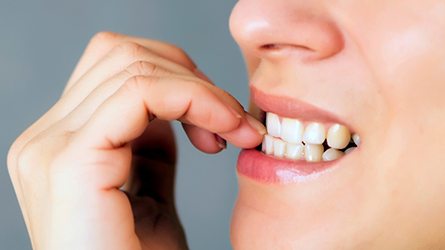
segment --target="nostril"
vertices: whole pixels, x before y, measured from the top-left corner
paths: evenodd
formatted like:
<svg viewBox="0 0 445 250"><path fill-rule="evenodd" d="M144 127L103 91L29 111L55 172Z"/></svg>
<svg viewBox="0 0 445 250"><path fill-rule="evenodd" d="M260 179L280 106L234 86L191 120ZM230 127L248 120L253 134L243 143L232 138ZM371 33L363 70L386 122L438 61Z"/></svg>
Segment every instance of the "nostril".
<svg viewBox="0 0 445 250"><path fill-rule="evenodd" d="M269 44L261 45L260 50L279 50L291 48L305 50L311 51L315 52L315 50L310 47L302 45L286 44L281 44L271 43Z"/></svg>
<svg viewBox="0 0 445 250"><path fill-rule="evenodd" d="M316 52L313 48L306 46L302 45L288 44L282 44L273 43L269 44L261 45L259 49L263 51L276 51L288 49L293 49L304 50L312 52Z"/></svg>
<svg viewBox="0 0 445 250"><path fill-rule="evenodd" d="M263 45L259 48L262 50L273 50L280 49L278 48L281 47L276 44L265 44L267 45Z"/></svg>
<svg viewBox="0 0 445 250"><path fill-rule="evenodd" d="M303 44L297 44L275 43L270 43L259 46L257 50L260 57L267 58L274 60L280 60L288 57L293 55L299 58L306 61L308 60L321 59L320 51L308 46L306 46Z"/></svg>

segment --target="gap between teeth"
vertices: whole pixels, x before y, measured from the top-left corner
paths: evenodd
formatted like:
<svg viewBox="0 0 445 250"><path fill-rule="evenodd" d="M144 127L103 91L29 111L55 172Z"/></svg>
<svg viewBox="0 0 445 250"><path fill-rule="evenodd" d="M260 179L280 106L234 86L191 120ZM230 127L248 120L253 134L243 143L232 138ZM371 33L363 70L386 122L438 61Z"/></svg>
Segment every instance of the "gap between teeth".
<svg viewBox="0 0 445 250"><path fill-rule="evenodd" d="M282 118L275 114L268 112L266 115L266 123L267 133L264 137L262 145L262 152L268 155L272 155L276 157L294 160L305 160L309 162L332 161L340 158L355 149L360 143L360 137L356 134L351 134L350 130L345 126L340 124L333 124L327 130L323 123L312 122L305 124L297 119L286 118ZM327 145L326 151L323 145Z"/></svg>

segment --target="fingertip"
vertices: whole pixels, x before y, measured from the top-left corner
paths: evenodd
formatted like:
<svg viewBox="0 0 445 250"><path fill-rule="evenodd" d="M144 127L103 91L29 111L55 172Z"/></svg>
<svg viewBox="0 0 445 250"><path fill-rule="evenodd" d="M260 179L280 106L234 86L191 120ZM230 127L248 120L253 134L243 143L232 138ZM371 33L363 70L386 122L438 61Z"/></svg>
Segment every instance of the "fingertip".
<svg viewBox="0 0 445 250"><path fill-rule="evenodd" d="M264 134L261 128L254 128L248 120L247 115L241 122L240 126L236 129L229 132L218 134L232 144L238 147L243 148L254 148L262 142Z"/></svg>
<svg viewBox="0 0 445 250"><path fill-rule="evenodd" d="M261 122L256 119L251 115L248 113L246 113L246 117L245 115L247 121L251 127L252 128L257 131L259 135L264 136L267 132L265 127Z"/></svg>

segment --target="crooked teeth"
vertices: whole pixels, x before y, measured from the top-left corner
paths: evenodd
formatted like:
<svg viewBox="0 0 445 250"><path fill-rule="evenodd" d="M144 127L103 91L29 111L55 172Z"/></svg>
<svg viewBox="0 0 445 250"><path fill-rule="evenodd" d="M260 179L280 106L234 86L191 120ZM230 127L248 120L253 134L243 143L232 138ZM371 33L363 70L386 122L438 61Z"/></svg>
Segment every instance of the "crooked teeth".
<svg viewBox="0 0 445 250"><path fill-rule="evenodd" d="M349 131L349 129L342 125L338 124L333 124L329 129L327 135L327 143L331 148L340 149L344 149L349 143L351 139L351 135Z"/></svg>
<svg viewBox="0 0 445 250"><path fill-rule="evenodd" d="M306 144L305 147L304 156L305 154L305 160L309 162L318 162L322 160L322 155L324 150L323 145L317 144Z"/></svg>
<svg viewBox="0 0 445 250"><path fill-rule="evenodd" d="M360 136L356 134L355 133L352 137L354 143L358 146L359 146L361 142L360 137Z"/></svg>
<svg viewBox="0 0 445 250"><path fill-rule="evenodd" d="M309 123L306 127L304 131L303 141L307 144L323 144L323 143L326 138L326 134L325 129L323 125L319 123L313 122L314 123Z"/></svg>
<svg viewBox="0 0 445 250"><path fill-rule="evenodd" d="M345 150L345 154L347 154L351 152L357 148L355 147L351 147Z"/></svg>
<svg viewBox="0 0 445 250"><path fill-rule="evenodd" d="M334 124L326 131L325 126L317 122L311 122L305 125L299 119L282 118L275 114L268 112L266 116L267 133L264 137L262 146L262 150L265 154L274 156L280 158L284 158L292 160L305 160L309 162L332 161L341 157L355 149L356 147L351 147L351 139L358 146L360 143L360 137L356 134L351 135L350 131L346 126L339 124ZM326 143L328 148L324 151Z"/></svg>
<svg viewBox="0 0 445 250"><path fill-rule="evenodd" d="M337 159L343 156L345 153L336 149L330 148L323 153L322 157L324 161L332 161Z"/></svg>
<svg viewBox="0 0 445 250"><path fill-rule="evenodd" d="M267 133L272 136L277 137L279 137L281 134L281 125L279 116L275 114L269 112L268 114L267 112L266 121Z"/></svg>

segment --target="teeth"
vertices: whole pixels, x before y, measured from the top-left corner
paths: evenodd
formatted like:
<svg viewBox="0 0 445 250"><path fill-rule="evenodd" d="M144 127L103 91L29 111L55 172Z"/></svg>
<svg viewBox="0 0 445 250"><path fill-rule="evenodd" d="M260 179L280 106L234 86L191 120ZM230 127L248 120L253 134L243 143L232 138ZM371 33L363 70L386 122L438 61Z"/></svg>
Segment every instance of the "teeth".
<svg viewBox="0 0 445 250"><path fill-rule="evenodd" d="M281 126L279 116L275 114L268 112L266 117L266 121L267 133L272 136L277 137L279 137L281 133Z"/></svg>
<svg viewBox="0 0 445 250"><path fill-rule="evenodd" d="M323 144L324 141L326 137L326 134L325 129L323 125L319 123L314 122L308 124L304 132L303 141L307 144Z"/></svg>
<svg viewBox="0 0 445 250"><path fill-rule="evenodd" d="M304 145L300 143L299 144L291 143L287 143L285 155L286 158L294 160L300 160L304 158Z"/></svg>
<svg viewBox="0 0 445 250"><path fill-rule="evenodd" d="M276 138L273 138L273 144L274 156L279 157L283 157L285 152L286 143L280 139Z"/></svg>
<svg viewBox="0 0 445 250"><path fill-rule="evenodd" d="M347 154L351 152L356 149L356 147L353 147L349 148L345 150L345 154Z"/></svg>
<svg viewBox="0 0 445 250"><path fill-rule="evenodd" d="M272 155L274 150L273 139L274 139L273 137L269 135L265 135L263 141L263 152L264 152L269 155Z"/></svg>
<svg viewBox="0 0 445 250"><path fill-rule="evenodd" d="M350 147L351 140L358 146L360 143L360 137L356 134L351 135L350 129L340 124L335 124L329 127L327 131L322 123L316 122L309 123L305 126L301 120L281 117L273 113L266 113L266 119L267 133L263 139L262 150L265 154L274 156L278 158L285 158L291 160L305 160L309 162L332 161L338 159L356 149L356 147ZM325 152L323 144L326 143L329 147Z"/></svg>
<svg viewBox="0 0 445 250"><path fill-rule="evenodd" d="M330 148L323 153L322 157L324 161L332 161L337 159L343 156L345 153L336 149Z"/></svg>
<svg viewBox="0 0 445 250"><path fill-rule="evenodd" d="M360 136L356 134L355 133L352 137L353 140L356 145L359 146L361 141L360 138Z"/></svg>
<svg viewBox="0 0 445 250"><path fill-rule="evenodd" d="M306 144L305 147L304 156L305 154L305 160L309 162L318 162L322 160L322 156L324 148L323 149L323 145L317 144Z"/></svg>
<svg viewBox="0 0 445 250"><path fill-rule="evenodd" d="M303 135L304 130L304 126L303 125L299 120L287 118L283 118L282 120L281 129L281 138L287 142L294 143L301 143Z"/></svg>
<svg viewBox="0 0 445 250"><path fill-rule="evenodd" d="M349 143L351 139L351 133L350 135L349 129L342 125L338 124L333 124L329 129L327 133L327 143L331 148L338 149L344 149Z"/></svg>

